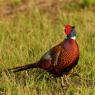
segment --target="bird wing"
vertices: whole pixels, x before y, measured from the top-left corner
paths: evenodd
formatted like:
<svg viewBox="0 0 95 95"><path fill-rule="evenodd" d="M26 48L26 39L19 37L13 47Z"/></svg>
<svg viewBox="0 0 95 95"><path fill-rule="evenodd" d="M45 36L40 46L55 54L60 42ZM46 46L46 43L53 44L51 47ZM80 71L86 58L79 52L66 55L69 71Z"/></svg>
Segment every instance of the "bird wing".
<svg viewBox="0 0 95 95"><path fill-rule="evenodd" d="M53 65L57 65L59 56L61 51L62 51L63 48L62 48L61 44L57 45L56 46L52 48L48 51L42 56L41 60L49 60L53 63L55 64Z"/></svg>
<svg viewBox="0 0 95 95"><path fill-rule="evenodd" d="M61 44L60 44L56 46L51 49L52 64L55 66L57 66L59 64L59 60L61 52L64 50L65 50L62 46Z"/></svg>

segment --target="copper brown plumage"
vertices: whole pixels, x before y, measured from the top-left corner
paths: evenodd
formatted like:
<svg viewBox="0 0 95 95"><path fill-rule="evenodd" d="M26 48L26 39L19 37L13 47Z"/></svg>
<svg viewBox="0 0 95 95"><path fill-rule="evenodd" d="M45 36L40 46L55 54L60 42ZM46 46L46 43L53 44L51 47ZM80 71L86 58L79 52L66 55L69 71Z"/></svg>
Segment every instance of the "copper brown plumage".
<svg viewBox="0 0 95 95"><path fill-rule="evenodd" d="M75 27L68 25L66 25L65 28L65 33L67 36L67 37L66 39L56 46L52 48L42 56L40 60L33 64L29 64L22 66L10 69L8 69L14 72L16 72L29 69L34 68L40 68L45 70L49 72L49 73L54 75L58 77L63 75L69 73L70 70L77 65L79 57L79 49L77 43L75 39L76 35Z"/></svg>

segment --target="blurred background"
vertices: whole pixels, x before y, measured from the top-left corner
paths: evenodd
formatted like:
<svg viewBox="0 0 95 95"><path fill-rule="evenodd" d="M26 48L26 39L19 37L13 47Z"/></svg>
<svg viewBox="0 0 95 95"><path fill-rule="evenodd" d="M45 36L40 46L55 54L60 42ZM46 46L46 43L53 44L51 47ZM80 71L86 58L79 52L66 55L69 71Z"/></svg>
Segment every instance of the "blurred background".
<svg viewBox="0 0 95 95"><path fill-rule="evenodd" d="M95 0L0 0L0 95L95 95ZM38 69L36 69L20 72L16 74L15 74L8 72L7 73L2 71L1 73L1 70L18 66L34 62L40 59L41 56L48 50L52 47L61 42L64 38L65 37L64 32L64 25L68 23L75 26L76 27L77 35L77 40L80 50L80 57L79 62L76 68L74 68L74 72L76 72L80 74L81 78L75 77L69 77L69 80L70 84L66 85L64 81L64 85L66 86L62 86L62 78L55 78L50 75L46 72L42 70Z"/></svg>
<svg viewBox="0 0 95 95"><path fill-rule="evenodd" d="M33 6L36 6L41 12L51 14L49 15L53 15L54 19L55 17L58 13L60 10L69 11L76 11L88 9L94 11L95 11L95 1L93 0L9 0L11 1L5 0L0 0L0 17L4 17L13 15L19 12L23 13L25 12L29 12Z"/></svg>

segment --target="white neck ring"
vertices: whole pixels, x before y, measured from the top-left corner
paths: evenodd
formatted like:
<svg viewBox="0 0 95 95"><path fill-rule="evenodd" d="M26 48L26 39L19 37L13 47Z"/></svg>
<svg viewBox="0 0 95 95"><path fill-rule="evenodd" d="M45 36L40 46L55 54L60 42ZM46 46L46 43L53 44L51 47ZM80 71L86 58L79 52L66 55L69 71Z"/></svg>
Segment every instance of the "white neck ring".
<svg viewBox="0 0 95 95"><path fill-rule="evenodd" d="M75 40L76 39L75 35L74 37L71 37L71 39Z"/></svg>

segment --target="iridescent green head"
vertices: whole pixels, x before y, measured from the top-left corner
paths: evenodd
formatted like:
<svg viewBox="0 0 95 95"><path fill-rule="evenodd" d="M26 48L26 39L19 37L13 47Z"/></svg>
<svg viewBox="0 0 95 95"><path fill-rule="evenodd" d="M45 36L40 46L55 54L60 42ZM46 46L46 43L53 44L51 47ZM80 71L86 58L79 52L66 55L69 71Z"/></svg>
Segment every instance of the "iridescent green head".
<svg viewBox="0 0 95 95"><path fill-rule="evenodd" d="M76 33L75 26L67 25L65 27L65 34L67 35L67 39L76 39Z"/></svg>

